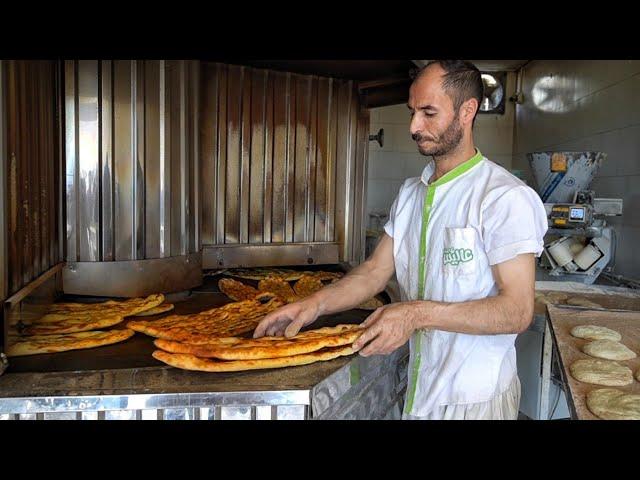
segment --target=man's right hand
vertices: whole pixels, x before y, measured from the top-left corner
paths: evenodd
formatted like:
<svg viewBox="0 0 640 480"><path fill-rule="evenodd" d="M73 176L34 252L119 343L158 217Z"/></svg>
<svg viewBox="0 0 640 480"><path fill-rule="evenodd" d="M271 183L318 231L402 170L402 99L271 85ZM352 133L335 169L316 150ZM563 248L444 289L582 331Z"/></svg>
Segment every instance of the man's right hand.
<svg viewBox="0 0 640 480"><path fill-rule="evenodd" d="M258 338L264 336L280 336L291 337L297 334L301 328L312 323L318 318L320 309L318 303L310 298L308 298L297 302L286 305L272 312L263 318L254 331L253 338Z"/></svg>

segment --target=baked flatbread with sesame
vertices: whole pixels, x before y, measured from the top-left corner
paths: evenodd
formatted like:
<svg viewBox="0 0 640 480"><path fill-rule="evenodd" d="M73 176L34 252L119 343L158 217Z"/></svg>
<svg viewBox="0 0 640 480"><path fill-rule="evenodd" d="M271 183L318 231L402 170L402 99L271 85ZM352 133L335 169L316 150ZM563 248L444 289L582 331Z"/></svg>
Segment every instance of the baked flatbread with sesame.
<svg viewBox="0 0 640 480"><path fill-rule="evenodd" d="M230 361L200 358L194 355L186 354L176 354L160 350L153 351L153 357L162 362L174 367L187 370L192 370L210 372L230 372L284 367L305 365L321 361L326 361L355 353L350 345L333 348L328 348L309 353L284 357L253 360L244 360Z"/></svg>
<svg viewBox="0 0 640 480"><path fill-rule="evenodd" d="M214 337L229 337L253 331L263 317L285 304L271 293L258 294L254 299L231 303L195 314L185 315L171 315L158 320L133 320L128 322L127 327L153 337L194 344L201 344L210 342Z"/></svg>
<svg viewBox="0 0 640 480"><path fill-rule="evenodd" d="M164 303L147 311L146 311L135 314L134 316L139 317L158 315L166 312L171 311L175 308L174 304L168 303Z"/></svg>
<svg viewBox="0 0 640 480"><path fill-rule="evenodd" d="M11 337L11 342L7 350L7 355L11 357L49 353L54 353L72 350L94 348L124 341L134 335L134 331L127 329L114 329L107 331L95 331L75 333L60 335L41 335L22 337Z"/></svg>
<svg viewBox="0 0 640 480"><path fill-rule="evenodd" d="M238 301L248 300L253 298L260 293L260 291L250 286L236 280L225 278L219 280L218 285L219 290L233 300Z"/></svg>
<svg viewBox="0 0 640 480"><path fill-rule="evenodd" d="M135 315L139 313L147 311L160 305L164 302L165 298L163 294L153 294L143 298L134 298L120 301L114 300L98 303L55 303L50 306L46 314L35 321L35 323L53 323L66 320L84 318L89 320L99 316L112 317L117 316L122 318Z"/></svg>
<svg viewBox="0 0 640 480"><path fill-rule="evenodd" d="M287 303L292 303L301 299L299 298L291 287L288 282L279 277L268 277L259 281L258 290L262 292L271 292Z"/></svg>
<svg viewBox="0 0 640 480"><path fill-rule="evenodd" d="M212 343L201 345L193 345L160 339L156 339L154 343L157 347L171 353L189 354L204 358L215 358L225 360L249 360L285 357L309 353L329 347L337 347L345 345L350 345L363 333L363 328L358 325L340 325L331 329L310 330L290 338L278 337L264 337L257 339L247 339L235 337L228 339L222 339L217 343Z"/></svg>

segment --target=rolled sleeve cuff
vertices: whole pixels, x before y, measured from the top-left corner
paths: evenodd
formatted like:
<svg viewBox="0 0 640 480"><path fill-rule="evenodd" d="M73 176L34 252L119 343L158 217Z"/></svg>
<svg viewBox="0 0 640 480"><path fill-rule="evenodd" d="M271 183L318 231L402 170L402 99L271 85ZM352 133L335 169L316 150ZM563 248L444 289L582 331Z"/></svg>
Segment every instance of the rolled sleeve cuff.
<svg viewBox="0 0 640 480"><path fill-rule="evenodd" d="M488 260L490 265L495 265L509 260L516 257L517 255L527 253L533 253L537 258L543 252L543 243L533 240L525 240L523 241L515 242L495 249L487 253Z"/></svg>
<svg viewBox="0 0 640 480"><path fill-rule="evenodd" d="M391 222L387 222L384 227L384 231L392 238L393 238L393 223Z"/></svg>

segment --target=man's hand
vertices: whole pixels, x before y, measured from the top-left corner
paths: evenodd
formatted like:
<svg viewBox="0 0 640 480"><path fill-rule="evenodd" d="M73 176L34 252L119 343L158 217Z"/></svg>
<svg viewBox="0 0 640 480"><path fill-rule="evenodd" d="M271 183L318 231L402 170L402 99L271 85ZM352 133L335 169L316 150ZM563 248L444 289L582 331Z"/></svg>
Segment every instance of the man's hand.
<svg viewBox="0 0 640 480"><path fill-rule="evenodd" d="M297 334L301 328L314 322L317 318L319 314L319 307L317 303L310 298L286 305L266 315L256 328L253 335L254 338L265 336L280 336L291 337Z"/></svg>
<svg viewBox="0 0 640 480"><path fill-rule="evenodd" d="M387 305L378 309L365 320L362 325L366 327L364 333L354 342L352 347L355 351L359 351L362 356L389 354L406 343L415 329L414 323L415 310L413 307L413 302L401 302Z"/></svg>

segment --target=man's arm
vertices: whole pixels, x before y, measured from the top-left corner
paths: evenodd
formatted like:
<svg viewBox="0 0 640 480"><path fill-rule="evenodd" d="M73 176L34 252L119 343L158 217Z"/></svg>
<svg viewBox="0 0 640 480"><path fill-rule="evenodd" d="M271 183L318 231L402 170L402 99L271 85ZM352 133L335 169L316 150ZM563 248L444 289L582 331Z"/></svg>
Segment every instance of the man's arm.
<svg viewBox="0 0 640 480"><path fill-rule="evenodd" d="M417 328L429 328L447 331L471 334L514 334L526 330L532 320L534 305L535 277L535 262L533 254L521 254L512 259L493 266L492 270L499 292L497 296L471 301L454 303L425 301L405 302L387 305L374 312L363 324L368 328L354 344L354 349L360 350L363 356L390 353L404 344Z"/></svg>
<svg viewBox="0 0 640 480"><path fill-rule="evenodd" d="M329 285L301 301L284 306L266 316L255 329L254 338L269 335L277 336L283 334L288 337L295 335L302 327L310 324L320 316L335 313L353 308L383 290L394 273L393 240L385 232L370 258L350 271L347 275L337 282Z"/></svg>

